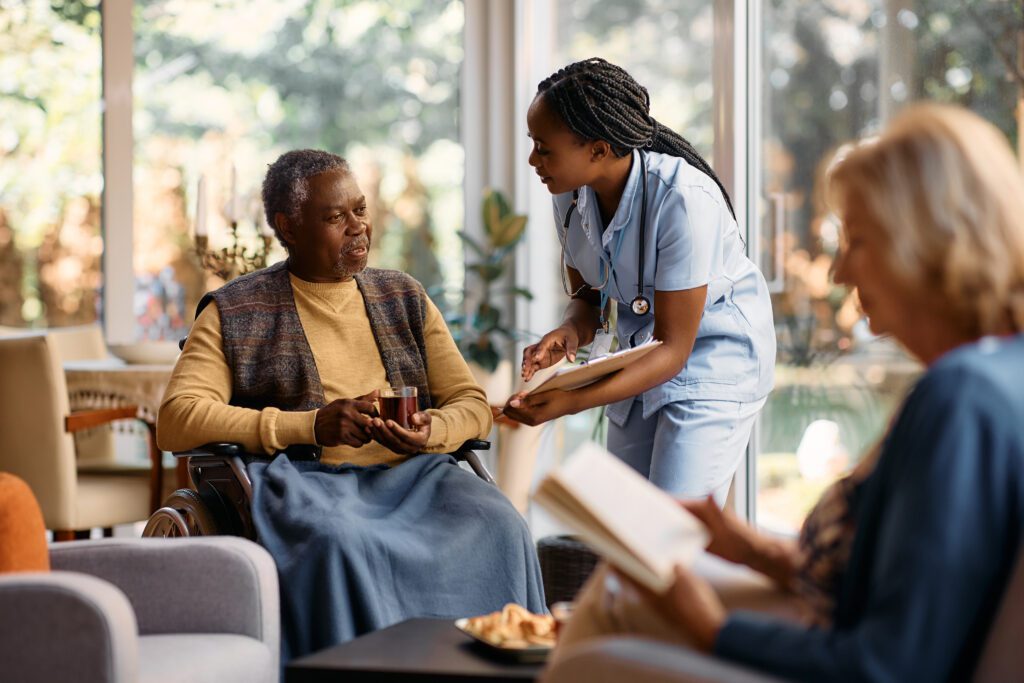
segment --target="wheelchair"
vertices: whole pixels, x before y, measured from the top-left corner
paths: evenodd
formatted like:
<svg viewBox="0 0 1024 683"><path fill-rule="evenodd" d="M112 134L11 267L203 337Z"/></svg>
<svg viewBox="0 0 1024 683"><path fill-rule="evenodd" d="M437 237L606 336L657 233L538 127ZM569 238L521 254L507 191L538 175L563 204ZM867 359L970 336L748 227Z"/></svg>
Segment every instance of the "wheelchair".
<svg viewBox="0 0 1024 683"><path fill-rule="evenodd" d="M217 443L206 445L194 450L174 453L175 458L186 458L191 487L175 490L150 517L143 532L143 537L188 537L222 535L240 536L256 541L256 534L251 515L252 487L245 466L254 459L268 459L264 456L244 452L238 443ZM490 441L469 440L451 454L460 463L465 462L478 477L491 484L495 481L475 452L490 449ZM315 447L292 446L287 451L291 458L301 460L314 460Z"/></svg>

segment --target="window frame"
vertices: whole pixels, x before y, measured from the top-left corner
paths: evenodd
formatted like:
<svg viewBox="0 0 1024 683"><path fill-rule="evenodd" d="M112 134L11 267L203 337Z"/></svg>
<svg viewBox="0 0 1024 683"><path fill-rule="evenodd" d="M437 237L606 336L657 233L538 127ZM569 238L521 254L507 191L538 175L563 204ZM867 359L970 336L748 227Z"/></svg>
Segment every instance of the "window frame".
<svg viewBox="0 0 1024 683"><path fill-rule="evenodd" d="M460 136L465 152L464 201L465 229L471 234L481 234L483 229L479 214L479 198L487 185L506 189L517 211L528 214L527 233L515 252L515 281L529 283L536 296L530 301L520 298L514 305L515 327L542 331L558 324L563 303L558 275L558 250L552 248L550 199L545 189L532 180L532 171L527 162L530 146L521 117L532 99L535 84L552 72L555 32L552 17L554 5L546 0L516 0L510 3L482 3L465 1L464 55L459 112ZM107 343L135 342L133 243L133 33L133 1L101 3L103 72L103 160L102 233L104 238L102 319ZM733 199L746 235L748 256L760 253L761 228L758 210L760 189L761 63L763 18L761 4L752 0L708 0L713 3L715 38L713 76L715 141L714 164ZM756 522L757 472L759 425L755 426L744 462L737 475L733 506L739 515Z"/></svg>

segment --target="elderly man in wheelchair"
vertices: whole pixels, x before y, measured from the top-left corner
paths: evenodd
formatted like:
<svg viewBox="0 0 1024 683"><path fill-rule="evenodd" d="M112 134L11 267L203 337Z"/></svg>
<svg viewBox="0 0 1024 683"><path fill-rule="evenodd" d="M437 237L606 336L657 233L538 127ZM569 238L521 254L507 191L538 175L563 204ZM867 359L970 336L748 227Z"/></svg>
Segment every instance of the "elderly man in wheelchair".
<svg viewBox="0 0 1024 683"><path fill-rule="evenodd" d="M177 491L148 524L147 535L238 534L255 538L273 554L280 573L284 661L413 616L454 617L485 613L513 602L544 612L543 591L534 547L526 523L492 483L471 451L491 429L491 413L482 390L475 383L440 315L419 283L404 273L365 268L373 232L366 201L344 158L322 151L300 150L283 154L267 171L262 191L267 219L289 254L286 261L234 280L204 297L161 406L156 429L159 447L187 455L194 489ZM380 391L404 386L413 413L379 413ZM458 466L457 458L467 459L480 477Z"/></svg>

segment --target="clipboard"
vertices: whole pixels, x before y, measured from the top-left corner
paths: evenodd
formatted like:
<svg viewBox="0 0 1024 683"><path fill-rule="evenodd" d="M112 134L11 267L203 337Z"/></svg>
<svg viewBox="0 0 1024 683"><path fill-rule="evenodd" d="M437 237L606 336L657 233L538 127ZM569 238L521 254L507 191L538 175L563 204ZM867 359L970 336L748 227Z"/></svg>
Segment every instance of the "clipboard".
<svg viewBox="0 0 1024 683"><path fill-rule="evenodd" d="M516 393L525 392L530 395L558 389L569 391L591 384L602 378L620 370L637 361L662 344L660 340L652 340L635 347L624 349L576 364L564 360L550 367L538 371L530 381L523 384Z"/></svg>

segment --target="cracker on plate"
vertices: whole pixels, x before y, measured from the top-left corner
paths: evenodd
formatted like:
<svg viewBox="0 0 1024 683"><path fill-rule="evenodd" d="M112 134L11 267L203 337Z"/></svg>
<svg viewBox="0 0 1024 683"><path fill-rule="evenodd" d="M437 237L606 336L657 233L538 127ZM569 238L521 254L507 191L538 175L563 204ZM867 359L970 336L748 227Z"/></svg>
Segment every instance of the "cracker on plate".
<svg viewBox="0 0 1024 683"><path fill-rule="evenodd" d="M467 619L466 629L478 637L498 647L511 648L523 648L533 646L553 647L555 643L555 621L552 616L535 614L514 603L508 603L499 611Z"/></svg>

